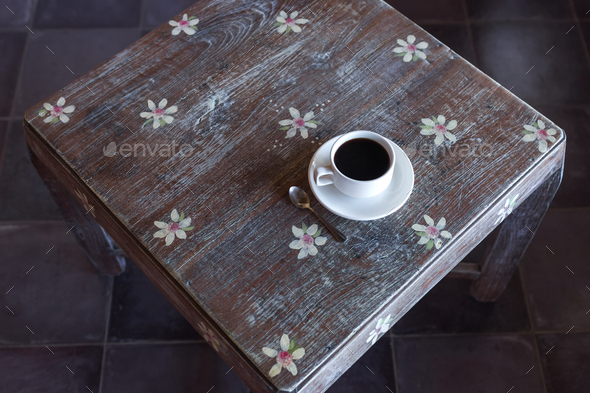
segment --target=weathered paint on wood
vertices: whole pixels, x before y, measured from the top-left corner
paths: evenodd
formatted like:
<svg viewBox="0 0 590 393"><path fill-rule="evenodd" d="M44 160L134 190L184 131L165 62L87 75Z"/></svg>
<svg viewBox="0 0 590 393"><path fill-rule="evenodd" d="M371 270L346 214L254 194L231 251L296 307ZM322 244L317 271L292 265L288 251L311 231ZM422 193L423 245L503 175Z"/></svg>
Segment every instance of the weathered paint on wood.
<svg viewBox="0 0 590 393"><path fill-rule="evenodd" d="M219 342L219 353L254 391L322 392L372 345L367 340L380 319L395 322L496 226L497 213L512 194L520 194L517 205L564 163L565 133L382 1L226 1L202 0L185 12L200 19L197 34L171 34L173 27L166 24L44 101L54 105L64 96L67 105L75 105L67 123L44 123L43 102L26 112L27 140L35 154L69 190L82 188L96 211L96 220L198 330L201 322ZM395 141L409 153L417 183L406 205L389 217L371 222L354 222L337 217L317 206L348 237L346 244L337 243L325 232L327 243L317 246L318 254L298 260L298 251L288 247L295 238L292 227L317 223L314 217L291 206L287 192L290 185L300 185L309 193L306 168L319 143L355 129L370 129ZM264 346L278 351L282 334L295 338L306 354L296 361L297 376L284 369L273 378L267 374L276 361L261 351ZM427 250L411 226L424 223L425 213L437 221L443 216L452 239L442 238L442 248ZM171 212L176 209L192 219L185 239L175 238L170 246L153 234L160 230L153 221L172 223ZM452 132L458 140L436 145L434 135L421 135L421 119L440 115L458 123ZM299 132L288 140L278 121L291 118L290 106L304 114L313 110L318 123L304 140ZM558 132L545 153L540 153L537 142L522 142L522 127L540 119ZM139 114L149 112L148 99L158 104L163 98L178 109L171 123L154 130ZM299 11L299 18L309 19L300 33L279 34L274 23L280 11ZM393 50L410 35L427 44L426 59L405 61ZM169 156L149 149L183 144L191 147L193 154ZM143 146L145 154L127 156L121 145Z"/></svg>
<svg viewBox="0 0 590 393"><path fill-rule="evenodd" d="M87 197L77 189L73 189L74 196L57 180L46 165L44 165L29 149L30 159L60 210L64 218L71 228L79 245L83 248L87 258L99 273L107 275L119 275L125 270L125 257L117 254L114 243L95 220L94 206L87 203Z"/></svg>

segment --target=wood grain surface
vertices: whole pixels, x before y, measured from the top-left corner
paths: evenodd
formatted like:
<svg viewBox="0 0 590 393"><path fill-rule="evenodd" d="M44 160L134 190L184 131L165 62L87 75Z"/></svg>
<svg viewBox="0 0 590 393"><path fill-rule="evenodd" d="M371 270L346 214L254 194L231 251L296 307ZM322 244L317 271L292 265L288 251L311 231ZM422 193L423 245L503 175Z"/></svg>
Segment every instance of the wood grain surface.
<svg viewBox="0 0 590 393"><path fill-rule="evenodd" d="M60 180L84 189L96 210L97 220L196 327L204 322L224 347L219 352L229 364L240 364L239 375L258 391L322 392L372 345L367 339L381 317L394 323L497 225L498 213L510 197L517 194L516 206L563 164L566 133L382 1L290 1L202 0L184 12L199 19L197 33L172 35L172 25L163 25L100 66L27 111L28 141ZM314 217L290 204L287 191L292 184L308 190L307 165L320 144L335 136L359 129L372 130L399 144L409 156L415 170L415 188L407 203L398 212L377 221L357 222L340 218L311 202L349 238L344 244L335 242L325 230L327 242L303 260L289 245L296 238L291 228L320 224ZM297 376L284 368L276 377L267 374L276 361L261 351L264 346L278 351L281 335L286 334L306 351L297 361ZM443 216L452 239L442 238L442 247L427 250L412 225L426 225L424 214L438 222ZM167 246L163 238L155 238L155 221L170 223L173 209L192 219L186 239L176 238ZM452 131L457 140L435 144L435 135L421 135L421 119L440 115L458 123ZM278 121L292 119L291 106L304 114L313 110L317 124L304 139L299 131L290 139ZM523 142L523 127L539 120L557 131L546 152L539 152L539 141ZM167 98L166 108L177 106L172 122L155 129L140 114L148 111L148 100L158 103ZM393 50L411 35L428 44L424 59L406 61ZM44 101L55 107L60 97L75 107L67 122L44 123L50 114L40 115ZM309 20L300 32L278 33L275 23L281 9ZM191 154L168 154L165 147L183 145Z"/></svg>

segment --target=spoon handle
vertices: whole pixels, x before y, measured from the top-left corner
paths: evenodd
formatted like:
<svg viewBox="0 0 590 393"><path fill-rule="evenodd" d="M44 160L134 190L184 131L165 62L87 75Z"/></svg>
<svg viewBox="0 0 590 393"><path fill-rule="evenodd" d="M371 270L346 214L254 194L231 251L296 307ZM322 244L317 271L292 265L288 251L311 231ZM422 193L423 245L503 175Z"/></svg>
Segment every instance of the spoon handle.
<svg viewBox="0 0 590 393"><path fill-rule="evenodd" d="M343 242L346 240L346 236L343 234L337 229L323 219L313 208L309 207L307 208L312 211L322 222L327 229L331 232L337 242Z"/></svg>

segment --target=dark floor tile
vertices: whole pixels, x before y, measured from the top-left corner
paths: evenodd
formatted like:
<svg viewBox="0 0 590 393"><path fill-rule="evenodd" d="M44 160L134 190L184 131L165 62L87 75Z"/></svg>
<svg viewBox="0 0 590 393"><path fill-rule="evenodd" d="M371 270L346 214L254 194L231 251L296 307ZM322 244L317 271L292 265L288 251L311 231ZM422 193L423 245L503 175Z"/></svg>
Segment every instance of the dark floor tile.
<svg viewBox="0 0 590 393"><path fill-rule="evenodd" d="M102 346L85 346L57 347L49 347L51 351L45 347L33 348L0 348L0 391L5 392L36 393L61 393L98 392L99 386L101 365L103 350Z"/></svg>
<svg viewBox="0 0 590 393"><path fill-rule="evenodd" d="M387 3L413 21L463 21L466 19L462 0L428 0L418 1L396 0L385 0Z"/></svg>
<svg viewBox="0 0 590 393"><path fill-rule="evenodd" d="M473 64L474 64L475 60L470 39L467 25L464 24L452 25L425 24L420 26L422 27L436 38L457 53L462 57Z"/></svg>
<svg viewBox="0 0 590 393"><path fill-rule="evenodd" d="M42 100L49 95L62 88L91 69L108 59L139 38L139 33L137 29L120 29L116 30L59 30L39 31L29 38L24 63L22 82L17 95L16 116L22 116L25 110ZM66 67L67 65L75 74L71 73ZM53 55L48 48L55 53Z"/></svg>
<svg viewBox="0 0 590 393"><path fill-rule="evenodd" d="M10 116L14 96L22 59L24 51L27 33L21 32L0 32L0 53L3 53L0 57L0 117L6 117Z"/></svg>
<svg viewBox="0 0 590 393"><path fill-rule="evenodd" d="M590 374L589 370L590 362L590 334L577 334L573 332L567 335L563 334L547 335L539 335L537 338L545 379L547 389L547 393L587 393L590 385Z"/></svg>
<svg viewBox="0 0 590 393"><path fill-rule="evenodd" d="M26 145L21 121L14 121L10 123L10 128L6 140L6 145L0 175L0 220L50 220L54 219L61 220L62 217L57 206L53 201L48 191L30 161Z"/></svg>
<svg viewBox="0 0 590 393"><path fill-rule="evenodd" d="M146 27L155 27L168 22L173 17L178 14L179 14L198 1L194 0L145 0L144 9L143 25Z"/></svg>
<svg viewBox="0 0 590 393"><path fill-rule="evenodd" d="M519 275L516 273L499 299L493 303L480 303L470 296L470 288L472 281L465 279L445 278L440 282L428 293L399 321L393 327L394 334L441 333L490 332L515 332L526 331L530 329L528 315Z"/></svg>
<svg viewBox="0 0 590 393"><path fill-rule="evenodd" d="M534 324L538 330L567 331L573 326L584 329L590 329L590 318L586 313L589 308L590 291L586 288L590 274L590 264L588 264L590 229L588 225L590 218L590 211L548 211L525 254L521 263L523 278L528 295Z"/></svg>
<svg viewBox="0 0 590 393"><path fill-rule="evenodd" d="M394 371L390 338L385 336L374 345L348 370L326 391L329 393L358 393L356 392L386 393L395 392L395 384Z"/></svg>
<svg viewBox="0 0 590 393"><path fill-rule="evenodd" d="M131 392L154 393L161 393L208 392L219 392L244 393L248 391L246 387L236 375L230 368L207 344L164 344L160 345L124 345L108 346L104 368L102 393L127 393Z"/></svg>
<svg viewBox="0 0 590 393"><path fill-rule="evenodd" d="M522 393L544 393L540 371L537 366L527 374L528 369L537 365L533 337L520 336L459 336L395 338L395 351L399 393L439 393L508 392L514 385L514 391Z"/></svg>
<svg viewBox="0 0 590 393"><path fill-rule="evenodd" d="M75 239L73 233L64 222L37 222L35 223L4 223L0 225L0 253L2 261L0 265L0 288L2 288L2 303L6 306L0 311L3 321L0 325L0 344L30 344L103 342L105 333L107 310L110 299L111 278L98 275L87 260Z"/></svg>
<svg viewBox="0 0 590 393"><path fill-rule="evenodd" d="M589 19L590 17L590 0L573 0L573 3L576 14L579 18Z"/></svg>
<svg viewBox="0 0 590 393"><path fill-rule="evenodd" d="M569 2L569 0L466 0L469 17L476 20L503 20L526 19L554 19L573 18Z"/></svg>
<svg viewBox="0 0 590 393"><path fill-rule="evenodd" d="M590 207L590 187L588 187L588 179L590 179L590 161L588 158L588 151L590 151L590 107L565 108L561 107L545 106L535 106L539 111L565 130L567 136L566 155L564 172L562 182L552 204L552 207Z"/></svg>
<svg viewBox="0 0 590 393"><path fill-rule="evenodd" d="M139 27L141 8L141 0L127 0L123 1L117 0L85 1L73 0L44 0L38 2L34 23L34 28L94 28L117 27Z"/></svg>
<svg viewBox="0 0 590 393"><path fill-rule="evenodd" d="M478 65L482 70L508 89L514 86L512 92L527 102L535 105L571 103L577 104L590 103L590 68L579 35L574 32L566 33L572 27L572 23L510 22L504 22L496 24L473 25L473 29Z"/></svg>
<svg viewBox="0 0 590 393"><path fill-rule="evenodd" d="M34 9L35 1L31 0L2 0L2 8L0 11L0 28L9 27L19 27L26 30L26 25L30 24Z"/></svg>
<svg viewBox="0 0 590 393"><path fill-rule="evenodd" d="M121 275L115 278L109 333L109 340L113 342L140 340L196 340L202 338L197 332L171 304L151 282L132 262L128 260L126 271Z"/></svg>

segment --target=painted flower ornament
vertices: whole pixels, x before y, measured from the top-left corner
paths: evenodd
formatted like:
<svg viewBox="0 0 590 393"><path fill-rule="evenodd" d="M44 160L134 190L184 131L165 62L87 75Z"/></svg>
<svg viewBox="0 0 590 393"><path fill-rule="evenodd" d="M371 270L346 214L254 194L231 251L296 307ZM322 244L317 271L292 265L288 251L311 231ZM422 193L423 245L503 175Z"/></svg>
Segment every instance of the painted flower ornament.
<svg viewBox="0 0 590 393"><path fill-rule="evenodd" d="M446 118L442 115L438 115L440 116L434 117L433 115L431 119L427 118L421 119L422 125L420 125L421 131L419 132L423 135L436 135L434 142L438 146L444 141L445 137L450 141L454 143L457 139L456 136L449 131L455 129L457 125L457 121L453 120L449 121L445 127Z"/></svg>
<svg viewBox="0 0 590 393"><path fill-rule="evenodd" d="M276 19L276 26L278 26L277 31L279 33L289 33L292 29L296 34L302 31L301 27L297 25L309 23L309 19L294 19L300 14L296 11L292 12L289 16L285 11L280 11L279 15Z"/></svg>
<svg viewBox="0 0 590 393"><path fill-rule="evenodd" d="M198 323L199 330L201 331L201 334L206 341L210 343L217 352L219 352L220 348L220 343L218 339L216 338L215 334L211 329L207 328L203 322Z"/></svg>
<svg viewBox="0 0 590 393"><path fill-rule="evenodd" d="M325 244L328 238L320 236L321 232L316 223L307 228L303 222L301 229L293 225L292 230L293 234L299 239L293 241L288 245L292 249L299 249L298 259L302 259L309 255L315 256L318 251L316 245L320 246Z"/></svg>
<svg viewBox="0 0 590 393"><path fill-rule="evenodd" d="M172 209L171 218L172 222L168 223L159 221L154 221L154 225L161 229L153 234L154 238L165 238L166 246L170 245L174 240L175 236L180 239L186 239L186 232L191 231L195 227L189 227L191 220L190 216L185 218L184 211L179 215L176 209Z"/></svg>
<svg viewBox="0 0 590 393"><path fill-rule="evenodd" d="M279 121L279 123L282 127L279 129L284 130L288 130L285 138L291 138L295 136L298 130L300 131L301 135L304 139L308 138L308 128L317 128L317 125L322 123L312 120L314 117L313 111L308 112L302 117L297 109L290 107L289 111L293 119L288 119Z"/></svg>
<svg viewBox="0 0 590 393"><path fill-rule="evenodd" d="M422 42L415 44L416 38L414 35L407 35L407 41L401 40L403 39L398 39L397 42L401 47L395 47L393 51L398 54L395 56L403 56L403 62L417 61L419 59L426 59L426 54L420 50L428 48L428 43Z"/></svg>
<svg viewBox="0 0 590 393"><path fill-rule="evenodd" d="M519 195L520 194L515 194L515 195L507 199L503 208L498 212L498 216L494 224L495 225L501 222L510 214L511 214L514 208L517 199Z"/></svg>
<svg viewBox="0 0 590 393"><path fill-rule="evenodd" d="M39 116L43 117L49 114L49 116L43 120L46 123L57 123L59 120L63 123L68 123L70 118L66 115L72 113L75 109L74 105L64 107L66 101L64 97L60 97L54 107L48 103L43 104L43 109L39 111Z"/></svg>
<svg viewBox="0 0 590 393"><path fill-rule="evenodd" d="M366 341L368 344L370 341L373 346L381 335L385 333L389 329L392 322L393 322L393 317L392 319L390 314L385 318L380 318L377 323L375 329L370 333L368 338Z"/></svg>
<svg viewBox="0 0 590 393"><path fill-rule="evenodd" d="M552 128L546 130L544 122L541 120L532 123L532 125L524 125L524 129L523 133L525 134L522 140L526 142L532 142L536 140L538 141L538 150L543 153L547 151L547 143L548 141L552 143L556 142L556 138L553 136L557 133L556 129Z"/></svg>
<svg viewBox="0 0 590 393"><path fill-rule="evenodd" d="M171 34L176 35L180 34L180 32L184 32L188 35L192 35L196 33L197 29L196 25L200 22L194 15L189 18L187 14L184 14L180 21L171 20L167 23L174 27Z"/></svg>
<svg viewBox="0 0 590 393"><path fill-rule="evenodd" d="M96 218L96 216L94 212L94 206L89 203L85 194L75 189L75 193L82 203L85 210L86 210L86 214L91 213L94 218Z"/></svg>
<svg viewBox="0 0 590 393"><path fill-rule="evenodd" d="M427 226L419 224L415 224L411 227L416 231L416 235L421 236L417 244L426 244L426 249L429 250L435 246L438 250L442 245L442 241L440 237L451 239L452 237L451 233L442 229L446 226L446 221L443 216L436 225L436 227L433 219L427 215L424 215L424 218L427 224Z"/></svg>
<svg viewBox="0 0 590 393"><path fill-rule="evenodd" d="M178 110L177 106L171 106L168 108L164 109L168 103L167 99L162 99L159 103L157 108L153 101L148 100L148 106L151 112L141 112L140 117L147 119L141 127L153 122L153 129L157 129L161 126L172 123L174 119L171 115L177 112Z"/></svg>
<svg viewBox="0 0 590 393"><path fill-rule="evenodd" d="M301 358L305 355L305 351L303 347L297 345L294 338L290 340L287 334L283 334L280 340L280 347L281 351L266 347L262 348L263 353L272 358L276 358L276 364L272 366L269 372L269 376L273 377L279 374L284 367L294 376L297 375L297 368L293 360L297 360Z"/></svg>

